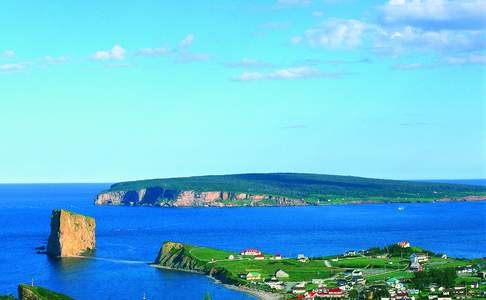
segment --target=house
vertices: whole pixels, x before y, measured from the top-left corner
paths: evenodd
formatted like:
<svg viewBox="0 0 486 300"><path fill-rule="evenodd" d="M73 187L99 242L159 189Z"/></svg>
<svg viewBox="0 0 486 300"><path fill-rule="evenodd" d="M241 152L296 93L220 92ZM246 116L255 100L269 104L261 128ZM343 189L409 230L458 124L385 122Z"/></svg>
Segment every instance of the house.
<svg viewBox="0 0 486 300"><path fill-rule="evenodd" d="M254 260L264 260L265 258L263 254L258 254L260 255L255 255Z"/></svg>
<svg viewBox="0 0 486 300"><path fill-rule="evenodd" d="M275 260L281 260L282 258L283 257L279 254L276 254L274 257Z"/></svg>
<svg viewBox="0 0 486 300"><path fill-rule="evenodd" d="M305 282L302 282L297 284L293 287L292 288L292 293L295 294L302 294L306 292L305 286Z"/></svg>
<svg viewBox="0 0 486 300"><path fill-rule="evenodd" d="M448 259L448 258L447 254L444 254L440 257L443 259Z"/></svg>
<svg viewBox="0 0 486 300"><path fill-rule="evenodd" d="M254 249L249 248L251 249L246 249L240 252L241 255L253 256L260 255L262 254L260 250Z"/></svg>
<svg viewBox="0 0 486 300"><path fill-rule="evenodd" d="M428 255L423 253L413 253L410 257L410 262L413 263L413 262L424 263L428 261Z"/></svg>
<svg viewBox="0 0 486 300"><path fill-rule="evenodd" d="M234 255L229 255L228 258L230 260L234 260L235 259Z"/></svg>
<svg viewBox="0 0 486 300"><path fill-rule="evenodd" d="M397 243L397 245L403 248L407 248L410 247L410 243L407 241L401 241Z"/></svg>
<svg viewBox="0 0 486 300"><path fill-rule="evenodd" d="M357 251L355 250L351 250L346 252L342 255L346 257L349 256L355 256L357 255Z"/></svg>
<svg viewBox="0 0 486 300"><path fill-rule="evenodd" d="M474 268L470 265L466 265L468 266L462 266L457 268L456 271L458 275L470 275L474 272Z"/></svg>
<svg viewBox="0 0 486 300"><path fill-rule="evenodd" d="M409 267L409 271L414 272L419 272L423 271L423 268L421 264L417 262L412 262Z"/></svg>
<svg viewBox="0 0 486 300"><path fill-rule="evenodd" d="M309 257L308 259L304 254L298 254L297 259L300 261L298 262L302 262L304 263L309 261Z"/></svg>
<svg viewBox="0 0 486 300"><path fill-rule="evenodd" d="M479 287L479 283L478 282L474 282L470 284L470 287L474 289L480 288Z"/></svg>
<svg viewBox="0 0 486 300"><path fill-rule="evenodd" d="M318 285L323 285L324 283L324 279L312 279L312 283Z"/></svg>
<svg viewBox="0 0 486 300"><path fill-rule="evenodd" d="M278 270L275 274L276 277L279 278L288 278L289 276L289 274L282 270Z"/></svg>
<svg viewBox="0 0 486 300"><path fill-rule="evenodd" d="M257 272L249 272L246 276L246 280L250 281L257 280L261 280L261 274Z"/></svg>
<svg viewBox="0 0 486 300"><path fill-rule="evenodd" d="M360 270L356 269L352 271L351 275L352 277L363 276L363 272Z"/></svg>
<svg viewBox="0 0 486 300"><path fill-rule="evenodd" d="M340 288L331 288L327 290L330 297L331 298L342 298L346 296L344 291Z"/></svg>

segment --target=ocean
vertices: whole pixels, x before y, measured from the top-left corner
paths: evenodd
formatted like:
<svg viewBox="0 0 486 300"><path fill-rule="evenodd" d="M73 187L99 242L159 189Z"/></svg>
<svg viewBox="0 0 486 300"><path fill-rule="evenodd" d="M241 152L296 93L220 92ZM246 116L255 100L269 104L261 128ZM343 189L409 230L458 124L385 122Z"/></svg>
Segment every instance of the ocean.
<svg viewBox="0 0 486 300"><path fill-rule="evenodd" d="M167 240L237 251L246 248L257 248L265 252L294 256L300 253L310 256L335 254L354 249L358 250L376 246L383 246L406 239L412 244L452 256L465 257L486 257L486 202L460 202L417 204L338 205L314 207L230 208L168 208L95 206L92 201L96 193L108 187L108 184L0 184L0 294L15 294L18 283L32 283L66 294L78 300L107 299L127 300L142 299L144 293L147 299L202 299L207 292L215 299L255 299L249 295L225 288L202 275L156 269L146 264L154 260L162 243ZM95 259L51 259L45 255L36 253L35 247L45 245L49 232L50 213L53 208L63 208L95 217L97 224L97 249ZM480 180L466 183L486 184L486 180Z"/></svg>

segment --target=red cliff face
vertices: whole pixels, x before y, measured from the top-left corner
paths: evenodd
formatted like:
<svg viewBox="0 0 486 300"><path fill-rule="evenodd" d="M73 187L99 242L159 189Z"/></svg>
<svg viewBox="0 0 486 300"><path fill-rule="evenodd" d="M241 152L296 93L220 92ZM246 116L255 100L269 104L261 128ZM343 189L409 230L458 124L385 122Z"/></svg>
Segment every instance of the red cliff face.
<svg viewBox="0 0 486 300"><path fill-rule="evenodd" d="M307 205L307 203L301 199L294 199L286 197L258 194L238 193L223 191L214 191L198 192L191 190L178 191L176 190L165 190L161 188L148 188L135 191L112 191L104 192L98 195L95 200L95 204L100 205L149 205L160 206L183 207L215 207L238 206L269 206L273 205L278 206Z"/></svg>
<svg viewBox="0 0 486 300"><path fill-rule="evenodd" d="M47 254L56 257L62 257L77 256L85 254L95 249L96 240L95 239L95 230L96 224L94 218L88 217L65 210L53 210L51 218L51 230L47 247Z"/></svg>

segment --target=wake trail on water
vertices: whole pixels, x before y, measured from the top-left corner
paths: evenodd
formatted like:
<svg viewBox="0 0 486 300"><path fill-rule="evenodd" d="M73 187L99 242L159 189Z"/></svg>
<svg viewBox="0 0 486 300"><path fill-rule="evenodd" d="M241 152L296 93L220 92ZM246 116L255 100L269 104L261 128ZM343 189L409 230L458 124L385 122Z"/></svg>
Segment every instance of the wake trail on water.
<svg viewBox="0 0 486 300"><path fill-rule="evenodd" d="M132 264L148 264L153 262L151 261L144 261L132 260L128 260L109 258L96 257L78 256L72 256L75 258L86 259L91 260L95 260L106 261L115 263Z"/></svg>

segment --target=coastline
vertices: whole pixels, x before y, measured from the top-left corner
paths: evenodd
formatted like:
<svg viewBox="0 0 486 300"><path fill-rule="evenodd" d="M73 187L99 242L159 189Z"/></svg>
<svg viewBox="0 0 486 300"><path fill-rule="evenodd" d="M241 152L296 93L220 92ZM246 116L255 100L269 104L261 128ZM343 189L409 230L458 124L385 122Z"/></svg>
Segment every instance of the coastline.
<svg viewBox="0 0 486 300"><path fill-rule="evenodd" d="M213 280L215 284L220 284L226 288L248 294L254 296L260 300L281 300L285 298L281 295L276 293L267 292L242 286L237 286L229 284L224 283L217 279L203 272L193 271L195 270L180 269L172 268L152 263L147 264L151 267L172 271L184 272L196 274L203 275Z"/></svg>
<svg viewBox="0 0 486 300"><path fill-rule="evenodd" d="M195 206L171 206L161 205L139 204L135 205L125 204L94 204L97 206L130 207L147 207L170 208L182 208L180 209L189 208L223 208L221 209L230 208L242 208L285 207L310 207L342 205L352 205L375 204L431 204L436 203L459 202L486 202L486 196L479 196L481 197L470 199L460 198L456 199L452 199L448 198L438 199L430 201L376 201L372 200L368 201L359 200L355 200L347 202L331 203L307 204L285 205L229 205L223 206L217 205Z"/></svg>

